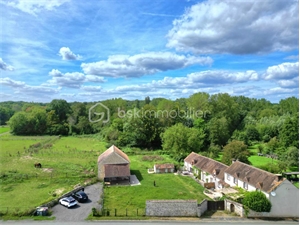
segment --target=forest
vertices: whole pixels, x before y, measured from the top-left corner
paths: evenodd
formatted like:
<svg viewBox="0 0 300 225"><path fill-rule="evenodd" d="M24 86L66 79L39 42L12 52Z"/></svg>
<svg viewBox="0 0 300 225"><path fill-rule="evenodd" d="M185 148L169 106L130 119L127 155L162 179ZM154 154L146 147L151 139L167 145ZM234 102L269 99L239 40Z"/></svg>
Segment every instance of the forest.
<svg viewBox="0 0 300 225"><path fill-rule="evenodd" d="M248 157L250 153L246 147L257 144L260 153L269 155L279 160L277 167L273 172L281 171L290 166L298 165L299 125L299 100L295 97L286 98L275 104L263 99L250 98L243 96L231 96L225 93L211 95L203 92L194 94L189 97L173 100L162 98L152 98L148 96L143 100L127 100L119 98L96 102L68 102L62 99L56 99L48 103L18 102L9 101L0 103L0 125L9 125L11 133L15 135L68 135L97 134L108 143L122 147L127 146L150 150L161 149L171 155L179 161L183 160L192 151L205 155L212 158L217 158L222 151L222 162L229 165L234 158L249 164Z"/></svg>

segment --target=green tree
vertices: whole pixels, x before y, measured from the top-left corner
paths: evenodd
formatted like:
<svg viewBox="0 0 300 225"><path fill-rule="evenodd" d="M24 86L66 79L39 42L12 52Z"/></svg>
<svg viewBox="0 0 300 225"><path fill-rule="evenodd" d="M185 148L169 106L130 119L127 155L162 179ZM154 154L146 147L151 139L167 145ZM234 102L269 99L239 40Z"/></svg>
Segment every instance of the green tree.
<svg viewBox="0 0 300 225"><path fill-rule="evenodd" d="M256 212L270 212L272 207L271 203L268 199L263 192L257 191L250 191L252 192L247 192L246 191L245 196L242 202L244 206L248 207L252 210Z"/></svg>
<svg viewBox="0 0 300 225"><path fill-rule="evenodd" d="M10 119L8 123L10 127L12 133L16 135L27 135L28 115L24 112L21 111L14 114Z"/></svg>
<svg viewBox="0 0 300 225"><path fill-rule="evenodd" d="M226 118L224 117L220 118L212 118L209 122L207 128L209 132L209 137L208 137L211 143L214 144L221 146L225 145L230 137L229 129L228 126L228 122Z"/></svg>
<svg viewBox="0 0 300 225"><path fill-rule="evenodd" d="M71 108L69 104L66 100L59 99L55 99L51 101L47 107L47 111L50 112L48 111L54 110L55 113L58 117L60 123L64 123L67 119L70 112L71 112Z"/></svg>
<svg viewBox="0 0 300 225"><path fill-rule="evenodd" d="M149 96L148 96L146 97L145 98L145 105L150 104L150 100L151 101Z"/></svg>
<svg viewBox="0 0 300 225"><path fill-rule="evenodd" d="M281 144L285 147L294 146L294 147L298 147L299 145L299 117L298 112L297 114L290 118L290 117L287 118L284 123L280 131L280 136L279 134Z"/></svg>
<svg viewBox="0 0 300 225"><path fill-rule="evenodd" d="M259 141L260 139L260 135L258 131L255 127L256 126L248 126L246 129L246 135L248 139L248 140L253 141Z"/></svg>
<svg viewBox="0 0 300 225"><path fill-rule="evenodd" d="M181 159L187 155L192 151L197 152L201 151L203 148L203 144L205 137L205 135L203 131L195 128L189 128L185 126L181 123L178 123L173 126L166 129L164 133L160 136L162 136L162 145L164 150L169 151L175 156L179 159Z"/></svg>
<svg viewBox="0 0 300 225"><path fill-rule="evenodd" d="M292 146L288 148L283 157L284 157L285 160L283 161L287 162L287 164L289 167L294 166L298 166L299 164L299 149L293 146Z"/></svg>
<svg viewBox="0 0 300 225"><path fill-rule="evenodd" d="M247 145L244 144L244 142L235 140L234 140L228 144L223 148L223 152L222 161L224 164L229 165L232 163L232 160L238 160L245 163L250 164L248 157L250 154L248 150L247 149Z"/></svg>
<svg viewBox="0 0 300 225"><path fill-rule="evenodd" d="M298 99L295 97L288 97L290 98L280 100L279 105L280 109L280 113L282 114L289 113L293 115L299 113L299 99Z"/></svg>

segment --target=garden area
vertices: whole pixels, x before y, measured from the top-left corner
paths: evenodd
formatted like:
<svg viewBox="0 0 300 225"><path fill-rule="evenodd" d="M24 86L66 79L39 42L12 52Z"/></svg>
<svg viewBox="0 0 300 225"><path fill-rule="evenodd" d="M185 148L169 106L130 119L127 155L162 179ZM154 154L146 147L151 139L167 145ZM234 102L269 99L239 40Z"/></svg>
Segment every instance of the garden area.
<svg viewBox="0 0 300 225"><path fill-rule="evenodd" d="M126 211L136 215L136 211L144 212L146 200L160 200L183 199L185 200L190 199L195 199L199 203L207 197L203 192L204 188L188 176L176 175L172 173L164 174L148 174L147 169L152 167L153 169L154 163L172 163L177 164L167 155L158 155L155 154L151 155L129 155L131 172L131 174L135 174L142 185L130 186L105 186L104 191L104 208L114 213L117 209L118 214L125 216ZM156 161L151 160L155 158L160 160ZM155 180L155 186L153 185Z"/></svg>

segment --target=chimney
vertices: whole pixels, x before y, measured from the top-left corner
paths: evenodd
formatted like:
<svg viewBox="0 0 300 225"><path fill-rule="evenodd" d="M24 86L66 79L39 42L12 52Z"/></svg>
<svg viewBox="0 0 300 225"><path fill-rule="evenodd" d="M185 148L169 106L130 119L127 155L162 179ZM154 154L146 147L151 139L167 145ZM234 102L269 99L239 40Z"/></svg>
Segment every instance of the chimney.
<svg viewBox="0 0 300 225"><path fill-rule="evenodd" d="M277 183L278 182L282 180L283 178L282 174L275 174L276 178Z"/></svg>

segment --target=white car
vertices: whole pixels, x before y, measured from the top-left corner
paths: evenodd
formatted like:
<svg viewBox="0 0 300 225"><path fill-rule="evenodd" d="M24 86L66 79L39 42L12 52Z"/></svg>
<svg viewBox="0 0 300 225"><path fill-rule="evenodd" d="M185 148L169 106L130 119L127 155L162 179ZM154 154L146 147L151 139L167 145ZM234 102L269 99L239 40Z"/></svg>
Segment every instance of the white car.
<svg viewBox="0 0 300 225"><path fill-rule="evenodd" d="M59 202L60 204L69 208L73 206L77 205L78 202L72 197L66 197L59 200Z"/></svg>

